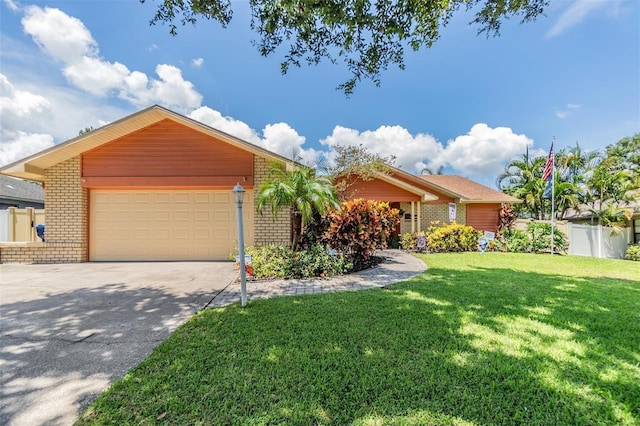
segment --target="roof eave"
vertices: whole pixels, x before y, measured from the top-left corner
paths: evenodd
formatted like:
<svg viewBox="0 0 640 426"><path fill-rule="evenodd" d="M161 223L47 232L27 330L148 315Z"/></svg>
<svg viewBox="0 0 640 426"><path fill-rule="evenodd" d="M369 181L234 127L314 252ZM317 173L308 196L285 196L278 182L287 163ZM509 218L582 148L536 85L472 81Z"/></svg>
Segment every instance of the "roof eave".
<svg viewBox="0 0 640 426"><path fill-rule="evenodd" d="M421 201L436 201L439 197L426 191L425 190L409 184L398 179L394 178L388 174L381 172L377 174L379 179L398 187L403 189L416 195L420 196Z"/></svg>
<svg viewBox="0 0 640 426"><path fill-rule="evenodd" d="M503 204L512 203L516 204L524 202L523 201L519 199L509 200L480 200L466 199L462 200L458 201L462 204L494 204L498 203Z"/></svg>
<svg viewBox="0 0 640 426"><path fill-rule="evenodd" d="M0 195L0 200L12 200L24 202L39 203L45 204L44 203L44 199L35 199L31 198L17 197L4 195Z"/></svg>

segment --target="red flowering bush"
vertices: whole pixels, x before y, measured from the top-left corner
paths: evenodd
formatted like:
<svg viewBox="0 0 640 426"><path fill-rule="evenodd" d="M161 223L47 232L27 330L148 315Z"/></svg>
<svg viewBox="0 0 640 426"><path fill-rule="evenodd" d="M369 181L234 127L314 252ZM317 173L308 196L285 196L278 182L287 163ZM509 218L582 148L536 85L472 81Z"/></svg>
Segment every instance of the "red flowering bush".
<svg viewBox="0 0 640 426"><path fill-rule="evenodd" d="M342 202L340 211L333 211L326 216L328 226L322 237L323 242L329 245L351 259L355 269L362 269L377 249L387 249L391 234L400 221L398 209L390 208L389 203L360 199Z"/></svg>

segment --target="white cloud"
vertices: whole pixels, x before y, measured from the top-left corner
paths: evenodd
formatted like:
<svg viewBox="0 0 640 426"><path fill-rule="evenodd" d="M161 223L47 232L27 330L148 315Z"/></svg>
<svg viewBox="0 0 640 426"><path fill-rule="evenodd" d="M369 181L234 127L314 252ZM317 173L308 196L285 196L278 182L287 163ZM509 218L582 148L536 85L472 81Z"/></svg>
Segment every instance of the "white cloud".
<svg viewBox="0 0 640 426"><path fill-rule="evenodd" d="M337 145L362 145L372 152L383 156L396 155L396 166L410 173L419 173L426 167L436 169L441 166L449 166L455 173L467 176L494 176L501 171L505 163L525 151L527 146L531 146L534 142L525 136L516 134L508 127L491 128L482 122L472 127L468 134L456 137L445 146L431 135L419 134L412 136L405 128L398 126L383 126L374 131L359 131L338 126L334 129L333 134L320 142L331 148ZM328 157L333 159L333 153L329 152Z"/></svg>
<svg viewBox="0 0 640 426"><path fill-rule="evenodd" d="M124 81L130 73L127 67L119 63L109 63L95 57L84 56L79 61L69 64L64 68L63 73L69 82L81 89L93 95L104 97L114 92L117 94L122 89Z"/></svg>
<svg viewBox="0 0 640 426"><path fill-rule="evenodd" d="M256 144L260 144L260 138L254 130L250 126L243 122L230 117L223 116L220 112L206 106L204 106L195 110L189 114L189 117L201 122L209 126L249 142Z"/></svg>
<svg viewBox="0 0 640 426"><path fill-rule="evenodd" d="M0 164L7 164L51 146L57 141L69 139L78 135L79 130L90 126L99 127L107 121L115 120L130 112L95 102L94 98L82 93L49 86L39 86L35 87L22 83L18 84L11 81L4 75L0 73Z"/></svg>
<svg viewBox="0 0 640 426"><path fill-rule="evenodd" d="M584 21L588 16L593 14L602 9L613 15L617 14L620 4L620 0L575 0L562 14L551 29L547 33L547 38L551 38L559 35Z"/></svg>
<svg viewBox="0 0 640 426"><path fill-rule="evenodd" d="M197 92L192 83L183 79L181 70L171 65L161 64L156 67L156 72L160 79L158 80L152 80L149 89L150 101L161 103L162 102L171 108L184 109L191 109L199 107L202 101L202 95Z"/></svg>
<svg viewBox="0 0 640 426"><path fill-rule="evenodd" d="M204 61L204 59L200 57L192 60L192 65L197 68L199 68L203 65Z"/></svg>
<svg viewBox="0 0 640 426"><path fill-rule="evenodd" d="M45 97L26 91L17 89L4 75L0 73L0 165L5 165L54 145L54 138L50 135L21 130L36 127L40 121L45 121L51 119L51 103Z"/></svg>
<svg viewBox="0 0 640 426"><path fill-rule="evenodd" d="M491 128L482 122L473 126L468 134L457 137L449 142L443 154L443 160L460 174L465 176L482 175L495 175L501 172L505 163L520 154L524 153L527 147L532 146L533 141L524 135L515 134L510 128L504 127Z"/></svg>
<svg viewBox="0 0 640 426"><path fill-rule="evenodd" d="M263 134L262 145L267 149L280 154L288 158L295 158L302 150L302 146L305 142L305 137L301 136L292 128L287 124L282 122L280 123L266 125L262 132Z"/></svg>
<svg viewBox="0 0 640 426"><path fill-rule="evenodd" d="M259 146L288 158L294 158L303 163L313 165L317 164L324 153L314 149L303 149L306 140L304 136L299 135L296 130L286 123L267 124L262 131L261 135L244 122L227 116L223 116L220 112L204 105L190 113L189 117L201 122L214 128Z"/></svg>
<svg viewBox="0 0 640 426"><path fill-rule="evenodd" d="M54 140L52 136L47 134L27 133L21 131L13 132L6 132L3 128L0 134L2 141L0 144L0 165L6 165L25 157L50 147L54 145Z"/></svg>
<svg viewBox="0 0 640 426"><path fill-rule="evenodd" d="M573 110L581 108L581 105L578 104L568 103L563 110L556 110L556 116L561 119L568 117Z"/></svg>
<svg viewBox="0 0 640 426"><path fill-rule="evenodd" d="M181 70L172 65L160 64L155 69L158 79L154 79L139 71L131 71L121 63L107 61L99 55L98 45L89 31L79 19L70 16L58 9L31 6L26 9L26 13L22 21L25 32L31 36L44 52L64 64L63 73L71 84L93 95L103 97L114 96L128 101L137 107L144 107L154 103L161 104L184 113L199 107L202 101L202 95L197 92L191 82L184 80Z"/></svg>
<svg viewBox="0 0 640 426"><path fill-rule="evenodd" d="M375 130L362 132L336 125L331 135L319 142L331 148L337 146L358 145L362 144L371 152L384 157L396 156L396 166L411 172L419 172L424 166L425 159L430 162L442 155L443 147L433 136L424 134L413 136L404 128L400 126L382 126Z"/></svg>
<svg viewBox="0 0 640 426"><path fill-rule="evenodd" d="M4 2L8 9L15 12L15 11L19 10L19 8L16 4L16 3L11 0L4 0Z"/></svg>
<svg viewBox="0 0 640 426"><path fill-rule="evenodd" d="M34 41L49 55L66 63L74 63L80 61L85 56L93 56L97 54L98 50L97 44L89 31L79 19L70 16L58 9L47 7L43 9L37 6L26 7L25 16L21 21L25 32L33 37Z"/></svg>
<svg viewBox="0 0 640 426"><path fill-rule="evenodd" d="M49 115L51 111L51 103L45 97L26 91L16 89L13 84L9 81L5 75L0 74L0 124L3 131L15 131L21 128L29 127L30 121L41 120Z"/></svg>

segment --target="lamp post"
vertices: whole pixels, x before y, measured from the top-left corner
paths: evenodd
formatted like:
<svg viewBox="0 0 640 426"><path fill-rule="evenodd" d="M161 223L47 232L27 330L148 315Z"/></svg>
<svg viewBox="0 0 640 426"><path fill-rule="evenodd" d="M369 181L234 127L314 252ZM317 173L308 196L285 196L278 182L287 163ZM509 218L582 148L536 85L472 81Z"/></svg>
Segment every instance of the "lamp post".
<svg viewBox="0 0 640 426"><path fill-rule="evenodd" d="M246 281L245 250L244 243L243 220L242 208L243 202L243 198L245 190L238 182L232 190L237 207L238 238L241 287L241 306L245 307L247 303Z"/></svg>

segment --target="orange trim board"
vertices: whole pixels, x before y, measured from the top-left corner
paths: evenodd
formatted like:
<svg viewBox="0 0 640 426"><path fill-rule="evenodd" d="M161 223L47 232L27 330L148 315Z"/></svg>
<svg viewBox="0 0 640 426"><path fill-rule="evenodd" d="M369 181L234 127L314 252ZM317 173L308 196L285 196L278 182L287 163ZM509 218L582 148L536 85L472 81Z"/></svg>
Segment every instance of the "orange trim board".
<svg viewBox="0 0 640 426"><path fill-rule="evenodd" d="M189 189L227 189L231 190L238 182L246 189L252 189L254 185L253 176L206 176L204 177L83 177L81 180L81 186L86 188L101 189L150 189L154 188Z"/></svg>

